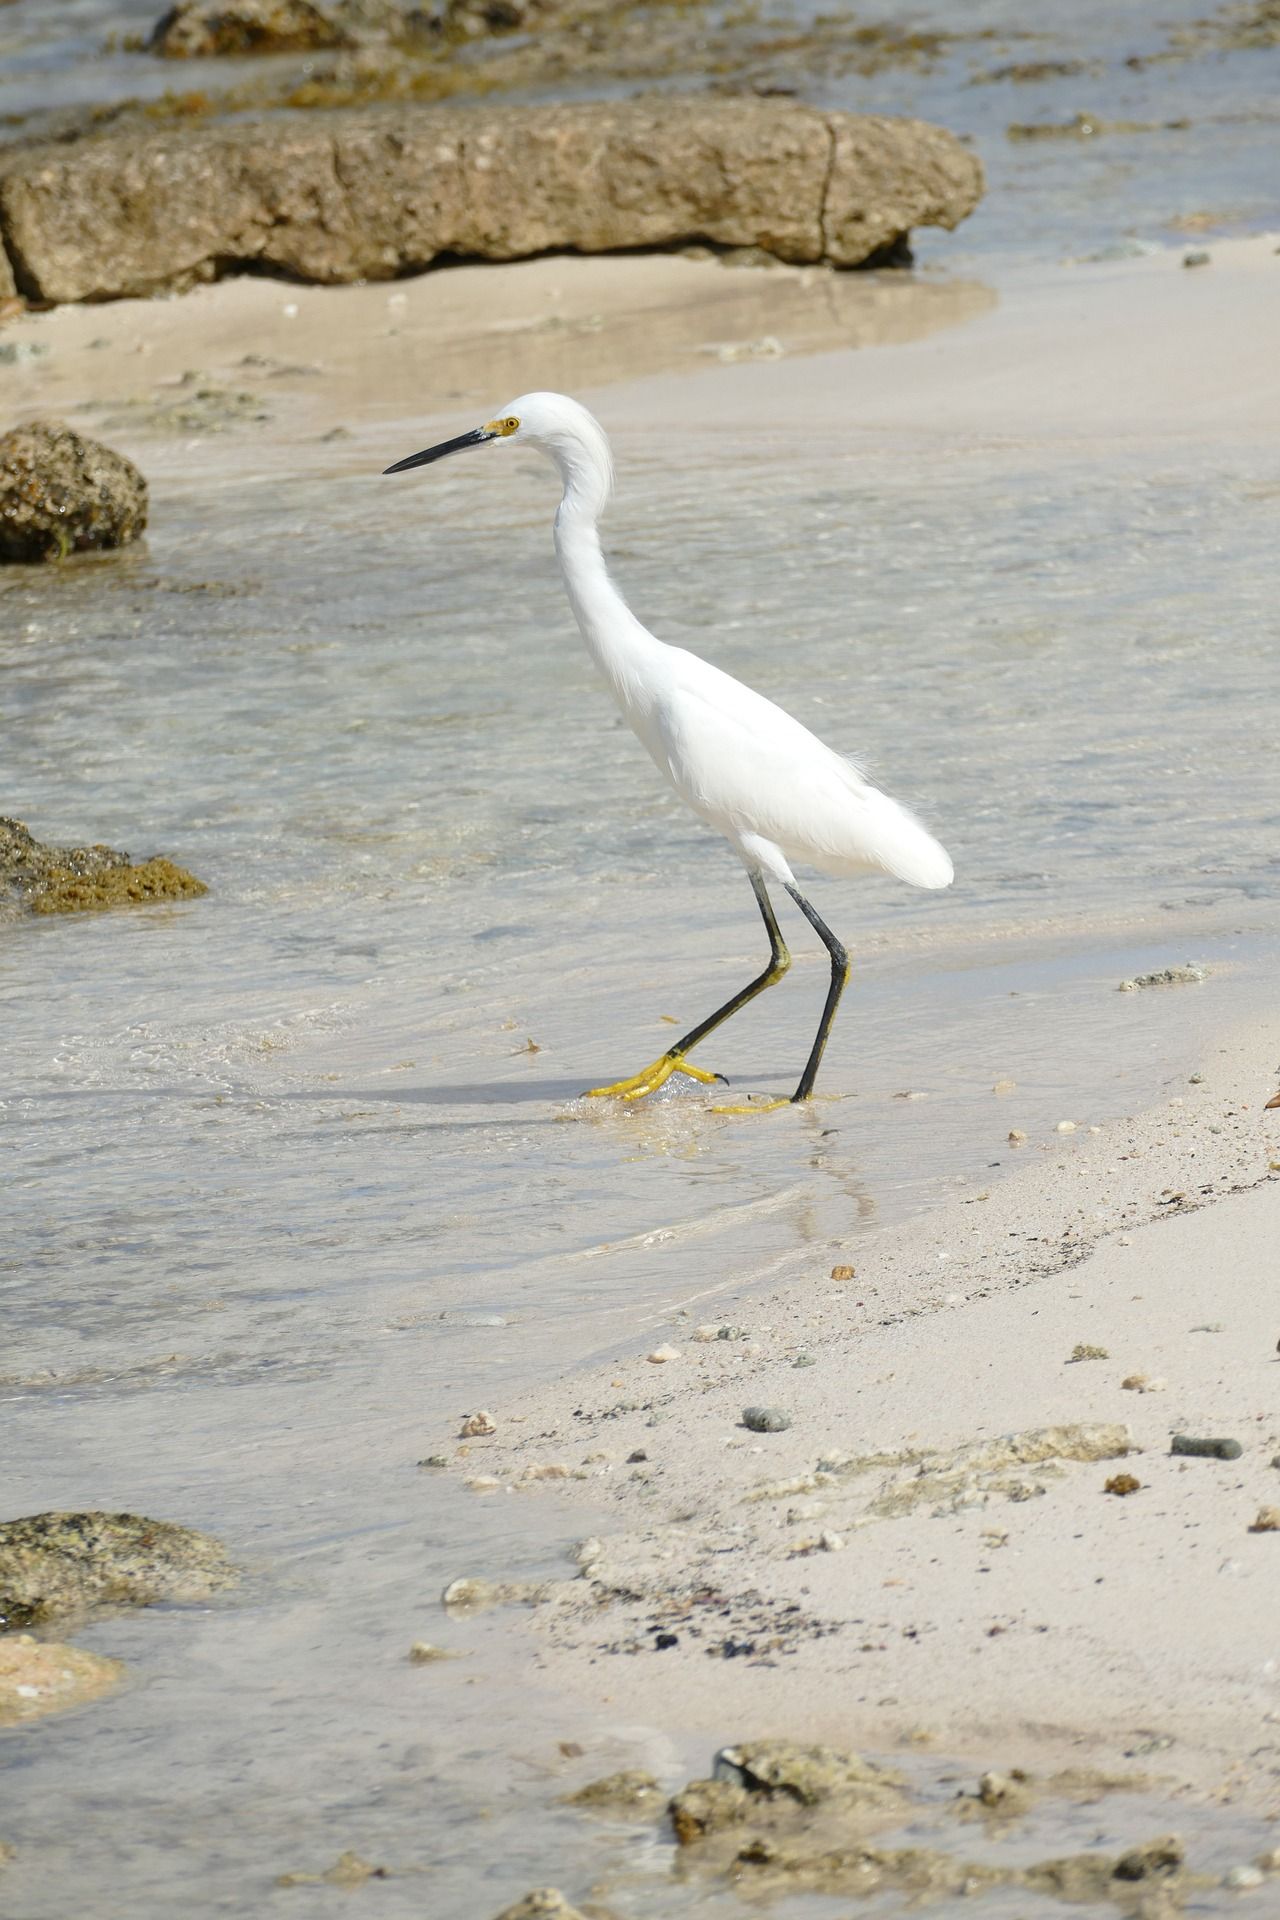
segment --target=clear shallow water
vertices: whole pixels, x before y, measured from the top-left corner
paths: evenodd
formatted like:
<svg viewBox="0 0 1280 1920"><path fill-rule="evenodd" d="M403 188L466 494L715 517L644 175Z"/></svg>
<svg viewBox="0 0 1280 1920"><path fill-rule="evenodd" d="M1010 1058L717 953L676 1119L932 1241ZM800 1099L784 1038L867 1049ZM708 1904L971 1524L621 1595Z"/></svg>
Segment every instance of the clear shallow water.
<svg viewBox="0 0 1280 1920"><path fill-rule="evenodd" d="M747 887L724 850L668 801L578 648L549 558L550 481L538 467L447 471L430 492L336 472L252 480L234 455L162 456L151 544L112 563L0 579L5 802L43 834L170 850L212 883L196 904L3 928L9 1217L0 1268L7 1510L122 1505L208 1527L248 1565L245 1595L215 1610L99 1622L83 1639L130 1662L134 1685L116 1700L7 1741L6 1833L24 1848L7 1878L23 1920L52 1920L91 1895L95 1914L244 1913L273 1897L338 1911L339 1890L272 1894L276 1873L326 1867L344 1846L415 1871L369 1890L390 1913L482 1916L533 1883L583 1885L637 1850L556 1807L560 1783L649 1762L674 1779L706 1757L515 1683L537 1659L525 1615L446 1621L437 1595L458 1573L557 1575L589 1516L546 1499L482 1502L416 1467L474 1406L637 1338L770 1272L809 1272L959 1177L990 1179L1008 1131L1135 1110L1196 1061L1200 1035L1265 991L1277 933L1272 709L1257 697L1275 641L1267 556L1275 477L1264 466L1098 472L1073 461L850 462L780 450L684 439L678 461L628 443L610 541L620 579L659 632L705 650L868 759L954 846L962 881L941 899L875 883L813 887L862 960L824 1078L836 1100L766 1118L710 1120L697 1096L622 1115L576 1104L582 1085L637 1064L747 976L760 947ZM748 1090L793 1082L824 988L809 947L802 965L706 1056ZM1215 963L1211 981L1173 996L1115 994L1119 977L1187 956ZM617 1897L640 1913L724 1910L727 1897L645 1886ZM1195 1831L1228 1865L1263 1843L1217 1815ZM406 1667L418 1635L469 1654L448 1668ZM580 1776L566 1771L561 1740L585 1747Z"/></svg>

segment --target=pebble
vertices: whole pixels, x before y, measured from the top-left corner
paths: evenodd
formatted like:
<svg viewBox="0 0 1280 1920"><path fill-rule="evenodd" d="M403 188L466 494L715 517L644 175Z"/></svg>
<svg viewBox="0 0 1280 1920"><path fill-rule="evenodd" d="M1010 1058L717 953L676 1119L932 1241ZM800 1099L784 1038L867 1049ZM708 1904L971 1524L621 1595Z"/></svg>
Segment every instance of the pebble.
<svg viewBox="0 0 1280 1920"><path fill-rule="evenodd" d="M1239 1865L1230 1869L1225 1875L1223 1881L1224 1887L1234 1890L1250 1890L1264 1884L1265 1875L1258 1867L1250 1865Z"/></svg>
<svg viewBox="0 0 1280 1920"><path fill-rule="evenodd" d="M425 1641L418 1640L411 1644L408 1655L409 1661L413 1664L429 1664L457 1658L457 1654Z"/></svg>
<svg viewBox="0 0 1280 1920"><path fill-rule="evenodd" d="M1067 1364L1106 1359L1110 1357L1107 1349L1100 1346L1083 1343L1077 1343L1069 1357Z"/></svg>
<svg viewBox="0 0 1280 1920"><path fill-rule="evenodd" d="M1071 1133L1077 1130L1077 1123L1070 1120L1062 1120L1056 1124L1055 1131L1061 1134Z"/></svg>
<svg viewBox="0 0 1280 1920"><path fill-rule="evenodd" d="M476 1493L490 1493L500 1490L502 1482L493 1476L483 1475L467 1479L464 1484L466 1490Z"/></svg>
<svg viewBox="0 0 1280 1920"><path fill-rule="evenodd" d="M850 1280L856 1277L856 1269L851 1265L841 1265L833 1266L830 1273L830 1280L838 1282L842 1282Z"/></svg>
<svg viewBox="0 0 1280 1920"><path fill-rule="evenodd" d="M1235 1460L1242 1456L1243 1449L1239 1441L1228 1438L1201 1438L1183 1434L1174 1434L1169 1452L1174 1455L1217 1458L1223 1460Z"/></svg>
<svg viewBox="0 0 1280 1920"><path fill-rule="evenodd" d="M793 1368L799 1369L810 1368L817 1364L814 1356L807 1353L800 1353L792 1362Z"/></svg>
<svg viewBox="0 0 1280 1920"><path fill-rule="evenodd" d="M1191 250L1184 254L1182 264L1184 268L1199 268L1211 264L1211 254L1204 250Z"/></svg>
<svg viewBox="0 0 1280 1920"><path fill-rule="evenodd" d="M1260 1508L1255 1519L1249 1530L1254 1533L1269 1532L1273 1531L1280 1532L1280 1507L1274 1506L1265 1506Z"/></svg>
<svg viewBox="0 0 1280 1920"><path fill-rule="evenodd" d="M483 1409L464 1415L460 1429L460 1436L468 1438L491 1435L496 1432L496 1424L488 1411Z"/></svg>
<svg viewBox="0 0 1280 1920"><path fill-rule="evenodd" d="M650 1352L647 1356L647 1360L653 1364L663 1364L681 1359L680 1351L671 1345L663 1345Z"/></svg>
<svg viewBox="0 0 1280 1920"><path fill-rule="evenodd" d="M997 1095L1006 1095L1016 1090L1017 1082L1010 1078L1002 1078L993 1084L992 1092Z"/></svg>
<svg viewBox="0 0 1280 1920"><path fill-rule="evenodd" d="M448 1456L441 1454L432 1454L418 1461L417 1466L421 1469L440 1469L447 1468L450 1464Z"/></svg>
<svg viewBox="0 0 1280 1920"><path fill-rule="evenodd" d="M779 1432L790 1428L792 1424L791 1417L781 1409L774 1407L752 1407L743 1408L742 1425L753 1432Z"/></svg>
<svg viewBox="0 0 1280 1920"><path fill-rule="evenodd" d="M1203 1083L1204 1077L1202 1073L1196 1072L1189 1077L1189 1084L1198 1085Z"/></svg>
<svg viewBox="0 0 1280 1920"><path fill-rule="evenodd" d="M1141 1489L1141 1483L1133 1474L1122 1473L1110 1477L1105 1483L1104 1491L1110 1494L1123 1497L1131 1494Z"/></svg>
<svg viewBox="0 0 1280 1920"><path fill-rule="evenodd" d="M1009 1146L1020 1146L1026 1142L1027 1136L1023 1130L1017 1129L1011 1129L1007 1137Z"/></svg>
<svg viewBox="0 0 1280 1920"><path fill-rule="evenodd" d="M704 1344L714 1342L718 1337L719 1329L713 1324L705 1324L699 1326L693 1331L692 1338L695 1342Z"/></svg>
<svg viewBox="0 0 1280 1920"><path fill-rule="evenodd" d="M819 1545L822 1550L828 1552L837 1552L843 1550L846 1544L845 1537L839 1533L831 1530L823 1530L819 1536Z"/></svg>
<svg viewBox="0 0 1280 1920"><path fill-rule="evenodd" d="M1273 1872L1280 1871L1280 1846L1269 1850L1258 1856L1254 1864L1265 1872Z"/></svg>

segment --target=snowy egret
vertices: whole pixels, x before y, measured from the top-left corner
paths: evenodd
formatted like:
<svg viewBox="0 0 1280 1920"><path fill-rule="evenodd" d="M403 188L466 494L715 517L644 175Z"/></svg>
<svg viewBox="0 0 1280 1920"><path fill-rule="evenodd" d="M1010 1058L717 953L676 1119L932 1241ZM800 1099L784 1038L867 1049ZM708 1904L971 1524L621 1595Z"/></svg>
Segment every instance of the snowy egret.
<svg viewBox="0 0 1280 1920"><path fill-rule="evenodd" d="M690 652L659 641L637 621L608 574L597 528L613 487L612 455L604 430L584 406L563 395L540 391L524 395L488 423L393 464L387 474L424 466L456 452L491 443L528 443L551 457L564 489L554 522L554 541L568 597L588 650L628 721L666 779L695 814L724 834L744 863L768 935L771 956L764 970L639 1073L589 1092L633 1101L656 1090L675 1073L706 1083L723 1078L688 1061L691 1050L787 971L791 961L767 888L770 881L785 889L826 947L831 965L830 983L816 1036L791 1102L809 1098L850 968L846 950L796 884L790 863L793 859L837 876L882 871L924 888L944 888L953 878L952 863L943 848L907 810L866 781L859 770L772 702Z"/></svg>

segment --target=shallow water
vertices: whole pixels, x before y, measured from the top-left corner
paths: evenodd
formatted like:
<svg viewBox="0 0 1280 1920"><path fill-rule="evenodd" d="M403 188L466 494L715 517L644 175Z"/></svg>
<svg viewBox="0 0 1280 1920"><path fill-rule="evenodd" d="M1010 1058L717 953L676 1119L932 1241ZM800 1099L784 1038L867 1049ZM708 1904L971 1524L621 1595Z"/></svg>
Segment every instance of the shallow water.
<svg viewBox="0 0 1280 1920"><path fill-rule="evenodd" d="M411 1873L375 1889L388 1913L474 1916L547 1879L580 1887L641 1855L660 1876L616 1897L637 1914L728 1910L728 1896L666 1885L663 1855L556 1808L560 1784L650 1759L674 1779L701 1757L531 1688L537 1651L524 1614L447 1621L437 1595L459 1573L564 1575L566 1546L589 1522L544 1497L485 1503L415 1466L469 1409L736 1293L761 1275L813 1271L960 1178L992 1178L1011 1124L1047 1140L1055 1122L1136 1110L1195 1062L1202 1035L1264 995L1278 936L1271 712L1255 698L1274 613L1260 557L1274 498L1264 471L1119 470L974 459L960 469L792 452L780 487L777 449L684 439L676 466L628 435L611 545L623 585L661 633L707 651L866 758L951 841L962 880L941 898L877 882L813 888L861 960L823 1077L830 1100L766 1117L710 1118L700 1091L621 1114L580 1104L584 1084L636 1065L748 975L762 945L746 884L723 849L663 794L572 635L548 549L549 479L536 465L446 471L431 492L336 472L252 479L232 452L161 456L155 530L145 552L0 580L7 803L42 834L168 849L211 882L205 901L75 921L9 922L0 956L9 1038L3 1120L12 1198L0 1271L8 1510L124 1506L209 1528L249 1567L246 1595L214 1609L99 1622L83 1639L130 1662L135 1682L120 1698L10 1740L4 1835L24 1843L7 1879L23 1920L50 1920L90 1897L100 1916L253 1911L279 1872L326 1867L344 1846ZM801 1063L824 985L817 955L798 935L795 972L706 1055L744 1090L785 1090ZM1189 956L1215 965L1204 987L1119 996L1119 978ZM1262 1842L1218 1816L1199 1825L1201 1847L1241 1859ZM404 1656L418 1635L467 1651L456 1667L409 1669ZM285 1897L336 1913L347 1896L327 1887Z"/></svg>

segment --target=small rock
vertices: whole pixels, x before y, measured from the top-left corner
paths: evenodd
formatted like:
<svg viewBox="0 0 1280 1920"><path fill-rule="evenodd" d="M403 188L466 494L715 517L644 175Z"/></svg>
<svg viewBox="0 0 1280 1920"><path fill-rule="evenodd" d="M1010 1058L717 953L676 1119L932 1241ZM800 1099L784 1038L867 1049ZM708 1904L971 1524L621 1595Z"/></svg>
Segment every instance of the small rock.
<svg viewBox="0 0 1280 1920"><path fill-rule="evenodd" d="M477 1612L501 1605L535 1605L546 1596L546 1587L532 1582L494 1582L481 1577L464 1577L454 1581L445 1588L441 1596L442 1604L448 1609L460 1612Z"/></svg>
<svg viewBox="0 0 1280 1920"><path fill-rule="evenodd" d="M1066 1364L1105 1359L1110 1358L1108 1350L1100 1346L1077 1342Z"/></svg>
<svg viewBox="0 0 1280 1920"><path fill-rule="evenodd" d="M1189 1076L1189 1084L1196 1085L1202 1084L1204 1080L1204 1076L1202 1072L1197 1072Z"/></svg>
<svg viewBox="0 0 1280 1920"><path fill-rule="evenodd" d="M117 906L198 897L208 892L203 882L162 855L135 864L128 854L100 844L86 847L59 847L37 842L20 820L0 817L0 904L8 903L41 915L66 914L104 910Z"/></svg>
<svg viewBox="0 0 1280 1920"><path fill-rule="evenodd" d="M1122 1389L1140 1391L1146 1390L1148 1383L1148 1378L1145 1374L1135 1373L1124 1378L1121 1383Z"/></svg>
<svg viewBox="0 0 1280 1920"><path fill-rule="evenodd" d="M650 1352L646 1357L650 1364L663 1364L679 1360L681 1356L680 1350L670 1345L662 1345Z"/></svg>
<svg viewBox="0 0 1280 1920"><path fill-rule="evenodd" d="M1184 254L1182 264L1184 268L1199 268L1211 264L1211 254L1204 250L1191 250Z"/></svg>
<svg viewBox="0 0 1280 1920"><path fill-rule="evenodd" d="M753 1432L778 1432L786 1430L792 1426L791 1416L779 1408L751 1406L744 1409L742 1413L742 1425Z"/></svg>
<svg viewBox="0 0 1280 1920"><path fill-rule="evenodd" d="M1113 1878L1123 1881L1135 1881L1171 1873L1181 1866L1185 1858L1185 1850L1178 1836L1170 1835L1134 1848L1120 1857L1114 1868Z"/></svg>
<svg viewBox="0 0 1280 1920"><path fill-rule="evenodd" d="M1280 1872L1280 1846L1268 1850L1258 1856L1254 1864L1264 1872Z"/></svg>
<svg viewBox="0 0 1280 1920"><path fill-rule="evenodd" d="M1062 1120L1056 1124L1055 1131L1061 1134L1065 1134L1072 1133L1077 1130L1077 1123L1070 1120Z"/></svg>
<svg viewBox="0 0 1280 1920"><path fill-rule="evenodd" d="M1238 1865L1228 1870L1223 1879L1223 1886L1229 1889L1239 1891L1253 1889L1263 1884L1266 1876L1256 1865Z"/></svg>
<svg viewBox="0 0 1280 1920"><path fill-rule="evenodd" d="M1025 1143L1027 1138L1025 1131L1018 1129L1011 1129L1007 1136L1008 1144L1016 1147Z"/></svg>
<svg viewBox="0 0 1280 1920"><path fill-rule="evenodd" d="M792 1363L793 1368L800 1369L811 1368L817 1364L816 1359L812 1354L802 1353L795 1357Z"/></svg>
<svg viewBox="0 0 1280 1920"><path fill-rule="evenodd" d="M472 1438L491 1435L496 1432L496 1424L489 1412L482 1409L464 1416L460 1429L460 1437Z"/></svg>
<svg viewBox="0 0 1280 1920"><path fill-rule="evenodd" d="M1187 963L1181 966L1173 966L1120 982L1118 991L1129 992L1171 984L1203 982L1208 976L1209 969L1202 966Z"/></svg>
<svg viewBox="0 0 1280 1920"><path fill-rule="evenodd" d="M696 1343L705 1344L713 1342L719 1337L719 1331L717 1326L713 1324L705 1324L697 1327L691 1337Z"/></svg>
<svg viewBox="0 0 1280 1920"><path fill-rule="evenodd" d="M567 1797L567 1804L588 1809L633 1817L655 1817L664 1811L667 1797L654 1777L644 1771L624 1770L588 1784Z"/></svg>
<svg viewBox="0 0 1280 1920"><path fill-rule="evenodd" d="M448 1456L441 1454L435 1454L424 1457L416 1463L419 1469L440 1469L447 1468L450 1464Z"/></svg>
<svg viewBox="0 0 1280 1920"><path fill-rule="evenodd" d="M151 52L172 59L346 50L372 40L386 40L405 26L405 15L386 0L331 0L323 7L308 0L181 0L156 24L147 46ZM383 31L376 30L380 18Z"/></svg>
<svg viewBox="0 0 1280 1920"><path fill-rule="evenodd" d="M139 537L147 524L148 484L133 463L107 447L53 421L35 421L0 434L0 562L43 562L62 559L72 552L118 548Z"/></svg>
<svg viewBox="0 0 1280 1920"><path fill-rule="evenodd" d="M627 1456L627 1464L637 1464L646 1463L649 1457L647 1453L644 1449L636 1449Z"/></svg>
<svg viewBox="0 0 1280 1920"><path fill-rule="evenodd" d="M469 1477L464 1483L465 1489L475 1493L491 1493L501 1490L502 1482L497 1477L486 1475Z"/></svg>
<svg viewBox="0 0 1280 1920"><path fill-rule="evenodd" d="M332 1866L320 1873L297 1872L282 1874L275 1880L278 1887L291 1887L306 1884L328 1884L350 1889L361 1885L370 1878L390 1878L387 1868L370 1863L353 1851L344 1851Z"/></svg>
<svg viewBox="0 0 1280 1920"><path fill-rule="evenodd" d="M819 1534L818 1541L819 1547L826 1552L837 1552L843 1550L847 1544L844 1536L837 1532L830 1530L824 1530Z"/></svg>
<svg viewBox="0 0 1280 1920"><path fill-rule="evenodd" d="M1234 1460L1241 1457L1243 1450L1240 1442L1229 1438L1204 1438L1175 1433L1171 1442L1170 1452L1174 1455L1215 1458L1223 1460Z"/></svg>
<svg viewBox="0 0 1280 1920"><path fill-rule="evenodd" d="M572 1907L556 1888L535 1889L497 1916L495 1920L586 1920L580 1911Z"/></svg>
<svg viewBox="0 0 1280 1920"><path fill-rule="evenodd" d="M411 1644L408 1655L411 1664L432 1664L450 1660L460 1657L456 1652L444 1649L426 1641L418 1640Z"/></svg>
<svg viewBox="0 0 1280 1920"><path fill-rule="evenodd" d="M837 1264L830 1270L830 1279L835 1282L846 1282L856 1277L856 1270L854 1266L845 1264Z"/></svg>
<svg viewBox="0 0 1280 1920"><path fill-rule="evenodd" d="M996 1081L992 1088L993 1094L1002 1096L1016 1091L1017 1082L1010 1078L1002 1078Z"/></svg>
<svg viewBox="0 0 1280 1920"><path fill-rule="evenodd" d="M1110 1477L1105 1483L1104 1492L1123 1497L1140 1490L1142 1484L1133 1474L1122 1473Z"/></svg>
<svg viewBox="0 0 1280 1920"><path fill-rule="evenodd" d="M1251 1525L1249 1531L1256 1533L1275 1531L1280 1531L1280 1507L1274 1506L1265 1506L1260 1508L1254 1521Z"/></svg>

